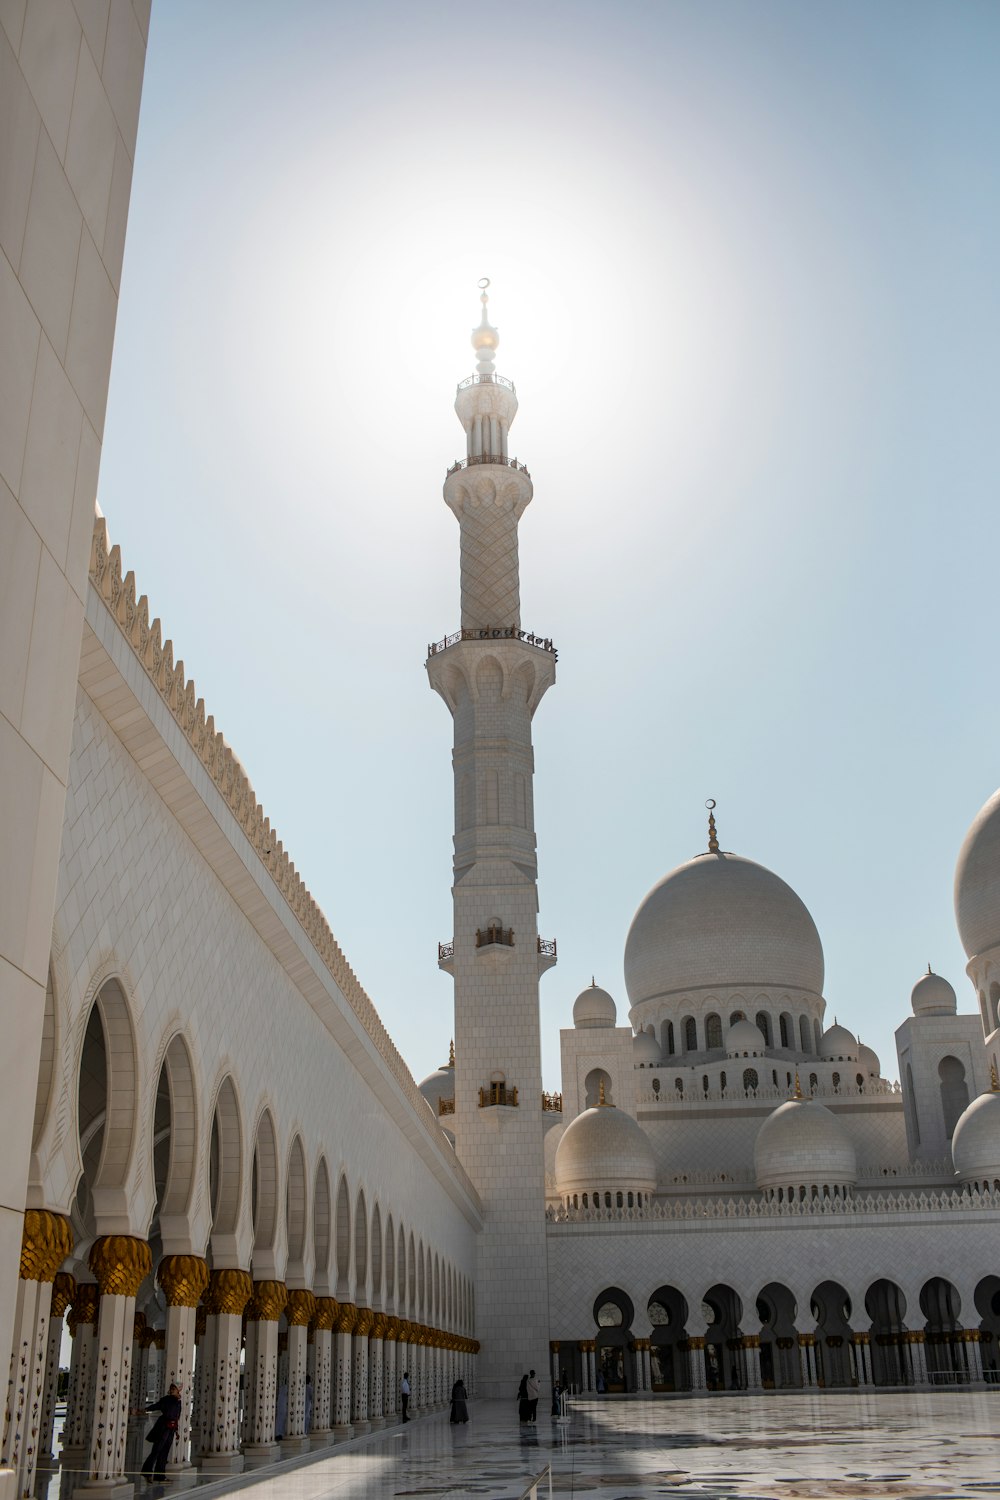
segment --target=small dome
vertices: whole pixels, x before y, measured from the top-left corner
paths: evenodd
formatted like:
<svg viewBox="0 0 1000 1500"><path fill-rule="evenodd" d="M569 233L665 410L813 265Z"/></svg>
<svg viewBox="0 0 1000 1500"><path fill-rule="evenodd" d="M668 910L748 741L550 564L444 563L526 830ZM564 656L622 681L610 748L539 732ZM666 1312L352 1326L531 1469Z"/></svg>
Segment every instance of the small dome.
<svg viewBox="0 0 1000 1500"><path fill-rule="evenodd" d="M957 925L967 957L971 959L1000 944L1000 789L980 809L968 832L957 860L954 895Z"/></svg>
<svg viewBox="0 0 1000 1500"><path fill-rule="evenodd" d="M928 966L928 971L918 980L911 993L911 1004L914 1014L918 1016L953 1015L957 1012L957 999L954 989L947 980L931 971Z"/></svg>
<svg viewBox="0 0 1000 1500"><path fill-rule="evenodd" d="M990 1092L977 1097L967 1106L955 1126L951 1146L955 1172L961 1181L992 1183L1000 1178L1000 1093Z"/></svg>
<svg viewBox="0 0 1000 1500"><path fill-rule="evenodd" d="M441 1067L430 1074L418 1085L419 1091L430 1105L436 1117L440 1116L439 1103L441 1099L455 1100L455 1076L454 1063L440 1066Z"/></svg>
<svg viewBox="0 0 1000 1500"><path fill-rule="evenodd" d="M729 854L713 852L696 857L667 874L643 899L630 926L625 952L626 984L631 1006L705 987L781 987L821 995L824 973L822 946L813 919L796 893L775 874L752 861Z"/></svg>
<svg viewBox="0 0 1000 1500"><path fill-rule="evenodd" d="M881 1077L880 1060L874 1050L859 1041L859 1053L858 1060L865 1073L870 1077L877 1078Z"/></svg>
<svg viewBox="0 0 1000 1500"><path fill-rule="evenodd" d="M603 1027L615 1027L617 1019L617 1011L616 1004L612 996L592 981L592 985L580 993L573 1005L573 1025L578 1028Z"/></svg>
<svg viewBox="0 0 1000 1500"><path fill-rule="evenodd" d="M792 1099L781 1105L768 1116L759 1130L754 1147L754 1162L758 1188L851 1187L857 1179L857 1162L855 1148L845 1128L831 1111L814 1100Z"/></svg>
<svg viewBox="0 0 1000 1500"><path fill-rule="evenodd" d="M585 1192L624 1191L652 1193L656 1185L656 1166L652 1147L644 1131L632 1117L611 1105L599 1105L582 1112L564 1131L555 1155L555 1173L558 1193L562 1197Z"/></svg>
<svg viewBox="0 0 1000 1500"><path fill-rule="evenodd" d="M637 1066L659 1066L661 1059L661 1050L653 1035L646 1031L640 1031L633 1037L632 1042L633 1063Z"/></svg>
<svg viewBox="0 0 1000 1500"><path fill-rule="evenodd" d="M725 1042L728 1057L739 1057L744 1055L763 1056L766 1050L766 1041L759 1028L748 1020L744 1019L734 1023L727 1032Z"/></svg>
<svg viewBox="0 0 1000 1500"><path fill-rule="evenodd" d="M859 1043L853 1034L846 1028L839 1025L835 1021L834 1025L827 1029L821 1039L820 1056L823 1061L859 1061Z"/></svg>

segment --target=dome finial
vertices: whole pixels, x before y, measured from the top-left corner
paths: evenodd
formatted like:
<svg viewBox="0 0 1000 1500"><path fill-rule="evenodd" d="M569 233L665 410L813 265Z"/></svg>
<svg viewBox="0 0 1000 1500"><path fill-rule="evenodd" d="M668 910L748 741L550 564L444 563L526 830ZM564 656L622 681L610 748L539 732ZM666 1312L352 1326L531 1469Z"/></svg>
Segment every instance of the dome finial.
<svg viewBox="0 0 1000 1500"><path fill-rule="evenodd" d="M455 1051L454 1042L453 1038L450 1042L449 1051L449 1067L455 1067Z"/></svg>
<svg viewBox="0 0 1000 1500"><path fill-rule="evenodd" d="M705 807L709 811L708 830L709 835L708 852L715 853L719 852L719 846L714 815L714 810L717 805L715 799L710 798L706 800Z"/></svg>
<svg viewBox="0 0 1000 1500"><path fill-rule="evenodd" d="M494 355L499 342L499 332L489 323L487 314L489 278L485 277L478 282L480 290L480 300L482 304L482 317L479 326L473 330L471 338L472 346L478 355L477 372L480 376L492 376L494 372Z"/></svg>
<svg viewBox="0 0 1000 1500"><path fill-rule="evenodd" d="M599 1107L606 1107L608 1102L606 1098L604 1081L603 1076L599 1081Z"/></svg>
<svg viewBox="0 0 1000 1500"><path fill-rule="evenodd" d="M796 1071L793 1097L797 1100L801 1101L803 1097L799 1075L798 1071Z"/></svg>
<svg viewBox="0 0 1000 1500"><path fill-rule="evenodd" d="M1000 1079L998 1079L997 1067L995 1062L991 1062L991 1092L996 1093L1000 1093Z"/></svg>

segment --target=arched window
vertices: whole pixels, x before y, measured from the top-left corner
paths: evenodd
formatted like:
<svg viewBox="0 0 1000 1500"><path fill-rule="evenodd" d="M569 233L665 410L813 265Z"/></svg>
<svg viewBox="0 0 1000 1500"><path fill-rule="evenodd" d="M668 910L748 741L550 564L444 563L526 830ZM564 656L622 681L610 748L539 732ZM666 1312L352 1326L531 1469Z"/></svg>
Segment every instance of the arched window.
<svg viewBox="0 0 1000 1500"><path fill-rule="evenodd" d="M759 1082L758 1073L754 1068L746 1068L743 1073L743 1086L745 1091L752 1092L757 1090Z"/></svg>
<svg viewBox="0 0 1000 1500"><path fill-rule="evenodd" d="M914 1140L915 1145L920 1145L920 1131L918 1114L913 1082L913 1078L911 1065L907 1061L905 1078L906 1082L906 1095L910 1107L913 1126Z"/></svg>
<svg viewBox="0 0 1000 1500"><path fill-rule="evenodd" d="M725 1071L723 1070L720 1075L720 1087L722 1092L725 1092L727 1085L727 1076Z"/></svg>
<svg viewBox="0 0 1000 1500"><path fill-rule="evenodd" d="M730 1014L730 1026L734 1025L738 1022L742 1021L746 1018L744 1011L737 1009Z"/></svg>
<svg viewBox="0 0 1000 1500"><path fill-rule="evenodd" d="M616 1194L616 1205L620 1210L624 1205L623 1192L619 1191Z"/></svg>
<svg viewBox="0 0 1000 1500"><path fill-rule="evenodd" d="M779 1026L780 1044L782 1048L788 1049L792 1047L791 1032L791 1017L786 1013L781 1013L779 1020Z"/></svg>
<svg viewBox="0 0 1000 1500"><path fill-rule="evenodd" d="M988 1035L992 1029L990 1022L986 996L985 991L979 990L979 1001L984 1034Z"/></svg>
<svg viewBox="0 0 1000 1500"><path fill-rule="evenodd" d="M697 1028L695 1019L689 1016L685 1019L684 1024L685 1050L689 1052L697 1051Z"/></svg>
<svg viewBox="0 0 1000 1500"><path fill-rule="evenodd" d="M815 1053L816 1057L820 1055L822 1047L822 1030L818 1019L814 1019L813 1026Z"/></svg>
<svg viewBox="0 0 1000 1500"><path fill-rule="evenodd" d="M659 1094L661 1088L661 1084L659 1078L654 1078L652 1081L652 1087L654 1094Z"/></svg>
<svg viewBox="0 0 1000 1500"><path fill-rule="evenodd" d="M863 1091L864 1083L864 1076L859 1072L856 1076L856 1084L860 1092Z"/></svg>
<svg viewBox="0 0 1000 1500"><path fill-rule="evenodd" d="M668 1055L674 1055L675 1047L674 1026L672 1021L666 1022L666 1051Z"/></svg>
<svg viewBox="0 0 1000 1500"><path fill-rule="evenodd" d="M814 1092L818 1086L818 1076L814 1073L810 1073L809 1078L809 1086L811 1091Z"/></svg>
<svg viewBox="0 0 1000 1500"><path fill-rule="evenodd" d="M773 1085L776 1089L778 1086L778 1074L776 1069L772 1069L772 1077Z"/></svg>
<svg viewBox="0 0 1000 1500"><path fill-rule="evenodd" d="M832 1083L834 1089L839 1089L841 1080L841 1077L840 1073L835 1071L832 1075Z"/></svg>
<svg viewBox="0 0 1000 1500"><path fill-rule="evenodd" d="M767 1045L770 1046L772 1042L771 1017L767 1012L760 1011L756 1014L755 1023L763 1035Z"/></svg>
<svg viewBox="0 0 1000 1500"><path fill-rule="evenodd" d="M942 1106L946 1135L950 1141L959 1117L968 1105L969 1097L964 1065L955 1056L945 1056L938 1065Z"/></svg>
<svg viewBox="0 0 1000 1500"><path fill-rule="evenodd" d="M711 1050L723 1047L723 1038L721 1017L715 1012L706 1017L705 1027L706 1048Z"/></svg>
<svg viewBox="0 0 1000 1500"><path fill-rule="evenodd" d="M703 1075L702 1082L703 1093L707 1095L709 1091L709 1080L708 1075Z"/></svg>
<svg viewBox="0 0 1000 1500"><path fill-rule="evenodd" d="M683 1080L680 1076L674 1079L674 1086L675 1090L679 1095L683 1095Z"/></svg>
<svg viewBox="0 0 1000 1500"><path fill-rule="evenodd" d="M811 1048L811 1044L809 1018L803 1015L800 1019L799 1027L801 1048L803 1052L808 1054Z"/></svg>

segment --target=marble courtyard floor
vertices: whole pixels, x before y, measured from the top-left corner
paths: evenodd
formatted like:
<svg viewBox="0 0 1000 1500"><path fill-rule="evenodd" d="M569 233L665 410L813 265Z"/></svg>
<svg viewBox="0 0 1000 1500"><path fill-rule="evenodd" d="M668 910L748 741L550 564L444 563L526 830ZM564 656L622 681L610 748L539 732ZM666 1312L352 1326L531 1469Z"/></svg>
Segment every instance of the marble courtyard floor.
<svg viewBox="0 0 1000 1500"><path fill-rule="evenodd" d="M570 1421L562 1427L540 1413L537 1428L520 1428L514 1403L473 1401L469 1427L451 1428L446 1411L253 1476L243 1476L238 1493L248 1500L417 1500L421 1497L476 1497L480 1500L517 1500L531 1477L551 1462L555 1496L596 1496L603 1500L644 1500L652 1496L730 1497L734 1500L793 1500L797 1497L918 1497L922 1500L1000 1495L1000 1391L713 1397L687 1400L589 1399L572 1403ZM200 1497L222 1492L215 1483L188 1493ZM142 1491L153 1498L171 1492L161 1485ZM540 1500L549 1492L543 1480Z"/></svg>

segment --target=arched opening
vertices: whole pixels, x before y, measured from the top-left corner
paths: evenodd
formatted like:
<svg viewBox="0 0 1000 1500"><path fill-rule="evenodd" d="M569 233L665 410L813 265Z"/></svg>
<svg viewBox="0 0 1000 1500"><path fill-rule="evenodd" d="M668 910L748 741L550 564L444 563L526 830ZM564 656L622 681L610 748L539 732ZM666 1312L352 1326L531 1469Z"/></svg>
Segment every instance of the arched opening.
<svg viewBox="0 0 1000 1500"><path fill-rule="evenodd" d="M363 1189L359 1189L356 1200L354 1226L355 1301L361 1306L368 1306L368 1281L369 1277L368 1254L368 1227L366 1201Z"/></svg>
<svg viewBox="0 0 1000 1500"><path fill-rule="evenodd" d="M877 1385L907 1385L913 1383L905 1337L906 1329L905 1323L906 1305L901 1289L893 1281L883 1278L874 1282L866 1292L865 1305L871 1321L870 1337L873 1381Z"/></svg>
<svg viewBox="0 0 1000 1500"><path fill-rule="evenodd" d="M417 1255L417 1317L422 1321L426 1321L427 1296L425 1254L423 1243L421 1240Z"/></svg>
<svg viewBox="0 0 1000 1500"><path fill-rule="evenodd" d="M372 1213L370 1247L372 1300L375 1307L382 1307L383 1253L381 1211L377 1202Z"/></svg>
<svg viewBox="0 0 1000 1500"><path fill-rule="evenodd" d="M585 1077L585 1088L586 1108L592 1108L597 1107L600 1101L601 1086L603 1083L605 1101L610 1102L612 1097L611 1080L610 1074L604 1068L594 1068Z"/></svg>
<svg viewBox="0 0 1000 1500"><path fill-rule="evenodd" d="M814 1019L813 1024L813 1038L815 1055L819 1056L822 1049L821 1045L822 1041L822 1029L818 1019Z"/></svg>
<svg viewBox="0 0 1000 1500"><path fill-rule="evenodd" d="M661 1024L661 1053L666 1056L670 1056L674 1055L675 1049L675 1041L674 1026L672 1021L663 1021Z"/></svg>
<svg viewBox="0 0 1000 1500"><path fill-rule="evenodd" d="M757 1297L756 1308L761 1323L760 1346L761 1382L764 1389L792 1389L802 1387L802 1377L795 1323L796 1305L794 1297L788 1287L780 1283L772 1282L765 1286Z"/></svg>
<svg viewBox="0 0 1000 1500"><path fill-rule="evenodd" d="M253 1247L252 1268L255 1280L279 1279L275 1256L275 1248L278 1206L278 1162L274 1125L269 1111L265 1109L258 1124L253 1158L252 1197Z"/></svg>
<svg viewBox="0 0 1000 1500"><path fill-rule="evenodd" d="M228 1074L221 1082L216 1096L211 1133L209 1170L211 1211L212 1215L211 1242L213 1264L219 1267L238 1265L238 1252L236 1238L240 1216L243 1187L243 1134L239 1107L234 1082Z"/></svg>
<svg viewBox="0 0 1000 1500"><path fill-rule="evenodd" d="M764 1037L766 1045L770 1047L772 1040L772 1036L771 1017L766 1011L757 1011L755 1018L755 1024Z"/></svg>
<svg viewBox="0 0 1000 1500"><path fill-rule="evenodd" d="M743 1085L744 1091L748 1094L755 1093L759 1086L759 1078L757 1070L751 1067L749 1067L743 1070Z"/></svg>
<svg viewBox="0 0 1000 1500"><path fill-rule="evenodd" d="M689 1016L684 1019L683 1025L684 1035L685 1052L693 1052L698 1050L697 1027L695 1017Z"/></svg>
<svg viewBox="0 0 1000 1500"><path fill-rule="evenodd" d="M79 1251L84 1243L103 1231L101 1218L105 1208L114 1213L128 1178L137 1131L136 1108L138 1093L133 1032L125 996L119 981L111 978L102 985L94 999L86 1028L79 1066L77 1104L81 1174L73 1214L75 1237Z"/></svg>
<svg viewBox="0 0 1000 1500"><path fill-rule="evenodd" d="M287 1260L285 1281L290 1288L301 1288L306 1286L305 1254L307 1213L305 1159L301 1140L297 1135L292 1142L288 1162L285 1200Z"/></svg>
<svg viewBox="0 0 1000 1500"><path fill-rule="evenodd" d="M688 1306L681 1292L673 1286L663 1285L654 1292L647 1305L647 1312L652 1328L650 1343L650 1373L652 1390L662 1392L690 1390L690 1369L686 1350Z"/></svg>
<svg viewBox="0 0 1000 1500"><path fill-rule="evenodd" d="M340 1300L348 1303L351 1299L351 1219L350 1196L346 1180L342 1176L339 1183L337 1198L335 1232L337 1288L336 1297Z"/></svg>
<svg viewBox="0 0 1000 1500"><path fill-rule="evenodd" d="M816 1324L815 1354L818 1380L825 1388L848 1387L858 1384L854 1360L855 1354L850 1323L851 1301L844 1287L836 1281L825 1280L816 1287L811 1296L811 1312Z"/></svg>
<svg viewBox="0 0 1000 1500"><path fill-rule="evenodd" d="M961 1302L957 1289L951 1282L941 1277L933 1277L922 1286L919 1298L920 1308L924 1316L925 1354L929 1378L933 1384L966 1382L972 1377L966 1358L967 1347L960 1322Z"/></svg>
<svg viewBox="0 0 1000 1500"><path fill-rule="evenodd" d="M729 1021L729 1025L732 1026L746 1019L745 1012L740 1008L735 1008L730 1014Z"/></svg>
<svg viewBox="0 0 1000 1500"><path fill-rule="evenodd" d="M905 1104L909 1110L913 1133L914 1145L920 1145L920 1133L919 1118L911 1065L908 1061L905 1070Z"/></svg>
<svg viewBox="0 0 1000 1500"><path fill-rule="evenodd" d="M610 1287L603 1291L594 1302L593 1315L597 1330L596 1341L596 1369L608 1392L634 1391L636 1387L634 1355L630 1346L632 1341L631 1326L635 1309L628 1296L620 1288Z"/></svg>
<svg viewBox="0 0 1000 1500"><path fill-rule="evenodd" d="M410 1233L407 1263L409 1292L408 1293L408 1314L411 1319L415 1319L418 1315L417 1306L417 1277L415 1243L413 1232Z"/></svg>
<svg viewBox="0 0 1000 1500"><path fill-rule="evenodd" d="M970 1102L964 1064L951 1054L941 1059L938 1068L943 1117L947 1139L950 1141L959 1118Z"/></svg>
<svg viewBox="0 0 1000 1500"><path fill-rule="evenodd" d="M799 1023L800 1043L802 1052L808 1054L811 1048L811 1034L809 1018L805 1015L801 1015Z"/></svg>
<svg viewBox="0 0 1000 1500"><path fill-rule="evenodd" d="M980 1316L980 1347L985 1380L991 1384L1000 1383L1000 1276L990 1274L977 1284L974 1295L975 1306Z"/></svg>
<svg viewBox="0 0 1000 1500"><path fill-rule="evenodd" d="M718 1013L711 1013L706 1017L705 1026L706 1049L711 1050L721 1049L723 1045L723 1031L721 1017Z"/></svg>
<svg viewBox="0 0 1000 1500"><path fill-rule="evenodd" d="M794 1038L792 1018L788 1012L782 1012L779 1017L779 1028L780 1044L783 1049L792 1049L794 1045Z"/></svg>
<svg viewBox="0 0 1000 1500"><path fill-rule="evenodd" d="M386 1308L394 1311L395 1303L396 1269L396 1241L393 1218L390 1213L387 1223L385 1238L385 1286Z"/></svg>
<svg viewBox="0 0 1000 1500"><path fill-rule="evenodd" d="M747 1384L740 1326L743 1310L741 1301L732 1287L721 1283L713 1286L705 1293L702 1305L702 1314L708 1326L705 1337L705 1362L706 1388L710 1391L745 1389Z"/></svg>
<svg viewBox="0 0 1000 1500"><path fill-rule="evenodd" d="M314 1188L313 1215L314 1290L317 1296L330 1296L331 1285L330 1266L331 1238L331 1209L329 1176L325 1158L321 1157L317 1165Z"/></svg>

